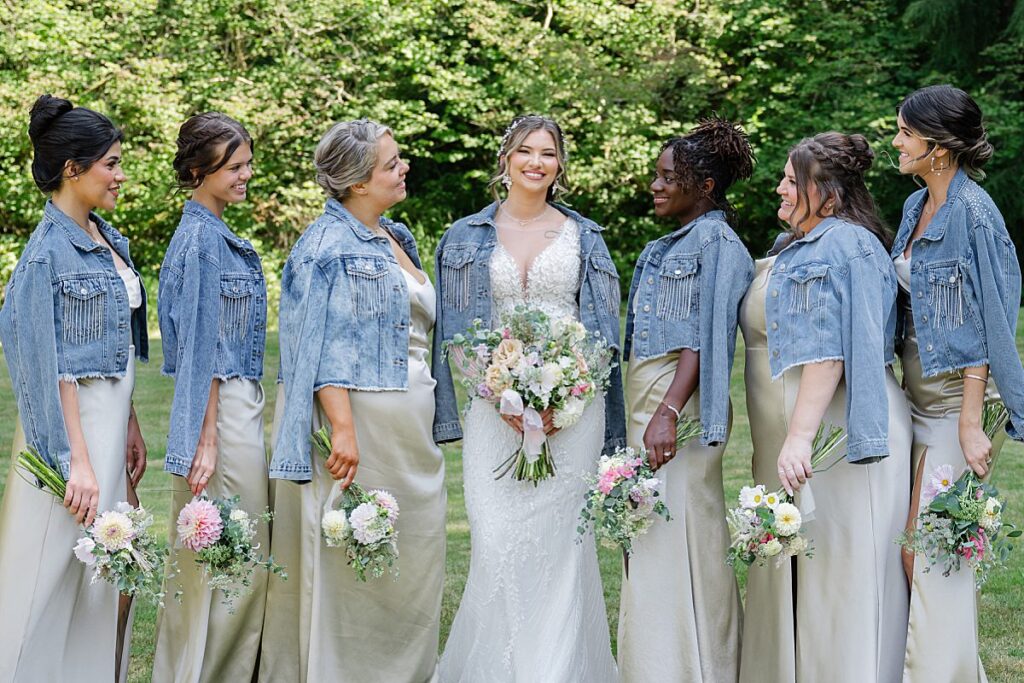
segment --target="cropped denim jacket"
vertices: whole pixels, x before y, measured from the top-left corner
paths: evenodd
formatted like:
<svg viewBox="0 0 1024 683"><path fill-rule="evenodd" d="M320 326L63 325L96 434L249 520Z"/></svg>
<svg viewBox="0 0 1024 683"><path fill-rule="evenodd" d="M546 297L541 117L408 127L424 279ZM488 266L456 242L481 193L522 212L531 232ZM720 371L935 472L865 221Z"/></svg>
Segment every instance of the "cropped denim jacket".
<svg viewBox="0 0 1024 683"><path fill-rule="evenodd" d="M260 259L250 242L237 236L215 215L199 203L187 201L179 224L168 246L160 273L158 300L158 314L164 353L163 373L176 379L171 408L165 470L184 477L190 470L205 415L212 378L240 378L258 380L262 377L267 315L267 292Z"/></svg>
<svg viewBox="0 0 1024 683"><path fill-rule="evenodd" d="M408 387L408 356L410 313L406 281L387 239L374 234L335 199L328 200L323 214L308 227L292 249L282 275L279 331L281 360L279 380L283 382L286 405L275 439L269 476L303 482L311 480L310 439L315 392L326 386L368 391L405 391ZM413 236L405 225L382 218L379 226L388 231L419 269L421 264Z"/></svg>
<svg viewBox="0 0 1024 683"><path fill-rule="evenodd" d="M727 222L723 211L710 211L672 233L646 244L634 271L627 306L624 358L642 360L686 348L700 353L700 412L703 429L701 441L706 445L725 441L728 429L730 376L735 348L740 303L753 278L754 266L749 253Z"/></svg>
<svg viewBox="0 0 1024 683"><path fill-rule="evenodd" d="M808 234L786 246L777 257L769 280L765 311L770 365L775 380L790 367L829 360L843 360L846 385L847 461L866 463L888 456L888 405L886 389L886 372L894 357L896 277L892 262L879 240L863 227L830 216Z"/></svg>
<svg viewBox="0 0 1024 683"><path fill-rule="evenodd" d="M27 443L34 447L51 465L58 466L65 480L70 476L70 447L59 396L59 382L90 378L118 378L126 375L130 346L134 346L136 358L148 361L148 340L146 324L146 295L143 287L142 306L131 312L127 291L106 245L97 244L69 217L48 200L42 219L34 230L12 274L0 316L0 334ZM128 239L95 214L89 214L108 244L134 272Z"/></svg>
<svg viewBox="0 0 1024 683"><path fill-rule="evenodd" d="M909 296L924 374L928 376L987 364L1011 416L1006 430L1013 439L1024 440L1024 371L1015 344L1015 334L1021 294L1021 269L1002 216L989 195L962 171L958 169L949 187L946 201L937 211L923 235L914 242L911 254L911 291ZM891 252L892 259L905 251L927 197L927 189L921 189L910 196L904 206L902 221ZM901 313L896 339L903 340L904 326Z"/></svg>
<svg viewBox="0 0 1024 683"><path fill-rule="evenodd" d="M498 205L494 203L479 212L456 221L443 235L436 252L437 312L432 354L432 370L437 381L434 438L438 443L462 439L462 434L450 368L442 350L443 342L468 329L475 318L490 323L492 306L489 262L497 241L494 219ZM601 235L603 227L564 206L554 205L561 212L576 221L580 228L581 250L579 306L581 322L595 339L603 339L615 353L617 366L613 369L605 403L606 419L604 449L608 451L625 444L625 424L621 368L619 364L619 311L621 295L617 271Z"/></svg>

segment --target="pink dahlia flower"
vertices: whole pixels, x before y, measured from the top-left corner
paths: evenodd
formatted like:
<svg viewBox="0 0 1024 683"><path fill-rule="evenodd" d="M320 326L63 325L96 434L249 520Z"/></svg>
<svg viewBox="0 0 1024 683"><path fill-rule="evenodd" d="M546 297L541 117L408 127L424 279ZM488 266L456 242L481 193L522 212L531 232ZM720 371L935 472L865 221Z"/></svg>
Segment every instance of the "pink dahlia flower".
<svg viewBox="0 0 1024 683"><path fill-rule="evenodd" d="M184 547L195 552L209 547L218 541L223 531L223 524L219 509L211 501L204 499L194 499L183 507L177 519L177 528L179 539Z"/></svg>

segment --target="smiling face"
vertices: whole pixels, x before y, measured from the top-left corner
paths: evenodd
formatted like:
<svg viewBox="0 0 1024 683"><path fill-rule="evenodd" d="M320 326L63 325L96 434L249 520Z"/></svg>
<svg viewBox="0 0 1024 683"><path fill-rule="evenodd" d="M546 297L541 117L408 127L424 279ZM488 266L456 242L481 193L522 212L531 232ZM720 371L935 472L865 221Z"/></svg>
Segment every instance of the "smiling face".
<svg viewBox="0 0 1024 683"><path fill-rule="evenodd" d="M203 178L201 186L194 191L193 199L207 206L215 206L222 210L224 206L244 201L247 195L247 183L253 174L252 160L253 154L251 144L244 143L237 146L231 156L219 169ZM222 159L229 143L225 142L218 144L214 159Z"/></svg>
<svg viewBox="0 0 1024 683"><path fill-rule="evenodd" d="M821 204L820 194L815 183L808 181L805 193L800 192L792 160L788 159L785 167L783 176L775 191L781 199L777 214L778 218L800 232L808 232L822 220L816 215Z"/></svg>
<svg viewBox="0 0 1024 683"><path fill-rule="evenodd" d="M560 169L555 139L548 130L538 129L529 133L519 145L509 151L506 158L506 171L512 182L512 188L530 193L547 193L549 188L554 184Z"/></svg>
<svg viewBox="0 0 1024 683"><path fill-rule="evenodd" d="M382 212L405 199L407 195L405 180L410 165L400 158L398 145L391 134L384 134L377 142L377 160L369 180L352 186L355 192L362 195Z"/></svg>
<svg viewBox="0 0 1024 683"><path fill-rule="evenodd" d="M78 202L86 206L111 211L116 207L120 186L127 179L121 167L121 142L115 141L105 153L84 172L77 172L70 163L66 170L66 176L59 191L72 193Z"/></svg>
<svg viewBox="0 0 1024 683"><path fill-rule="evenodd" d="M923 177L932 172L933 163L938 167L942 167L947 163L945 159L946 150L938 147L911 130L904 120L901 114L897 114L898 131L891 144L899 151L898 166L901 174ZM933 155L940 158L933 162L932 159Z"/></svg>
<svg viewBox="0 0 1024 683"><path fill-rule="evenodd" d="M695 213L700 213L705 196L696 184L688 188L683 180L676 175L672 147L667 147L658 158L654 177L649 186L653 197L654 213L659 217L677 217L681 223L687 223Z"/></svg>

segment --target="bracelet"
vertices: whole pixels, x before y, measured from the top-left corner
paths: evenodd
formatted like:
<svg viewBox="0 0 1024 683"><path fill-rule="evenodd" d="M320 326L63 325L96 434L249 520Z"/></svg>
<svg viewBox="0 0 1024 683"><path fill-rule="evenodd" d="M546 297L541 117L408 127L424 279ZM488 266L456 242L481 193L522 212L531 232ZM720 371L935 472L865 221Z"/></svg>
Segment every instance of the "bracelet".
<svg viewBox="0 0 1024 683"><path fill-rule="evenodd" d="M659 404L665 407L672 411L675 415L677 420L681 419L681 415L680 410L669 404L663 401Z"/></svg>
<svg viewBox="0 0 1024 683"><path fill-rule="evenodd" d="M972 379L980 381L986 384L988 383L988 379L977 375L968 373L964 373L962 378L968 379Z"/></svg>

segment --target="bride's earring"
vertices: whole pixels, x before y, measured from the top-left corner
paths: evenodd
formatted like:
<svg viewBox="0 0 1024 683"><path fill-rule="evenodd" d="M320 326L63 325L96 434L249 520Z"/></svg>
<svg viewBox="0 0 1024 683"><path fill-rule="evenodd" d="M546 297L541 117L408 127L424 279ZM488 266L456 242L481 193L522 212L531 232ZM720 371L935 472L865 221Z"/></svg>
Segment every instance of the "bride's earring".
<svg viewBox="0 0 1024 683"><path fill-rule="evenodd" d="M501 177L501 183L506 189L510 188L512 184L512 180L509 174L506 171Z"/></svg>

